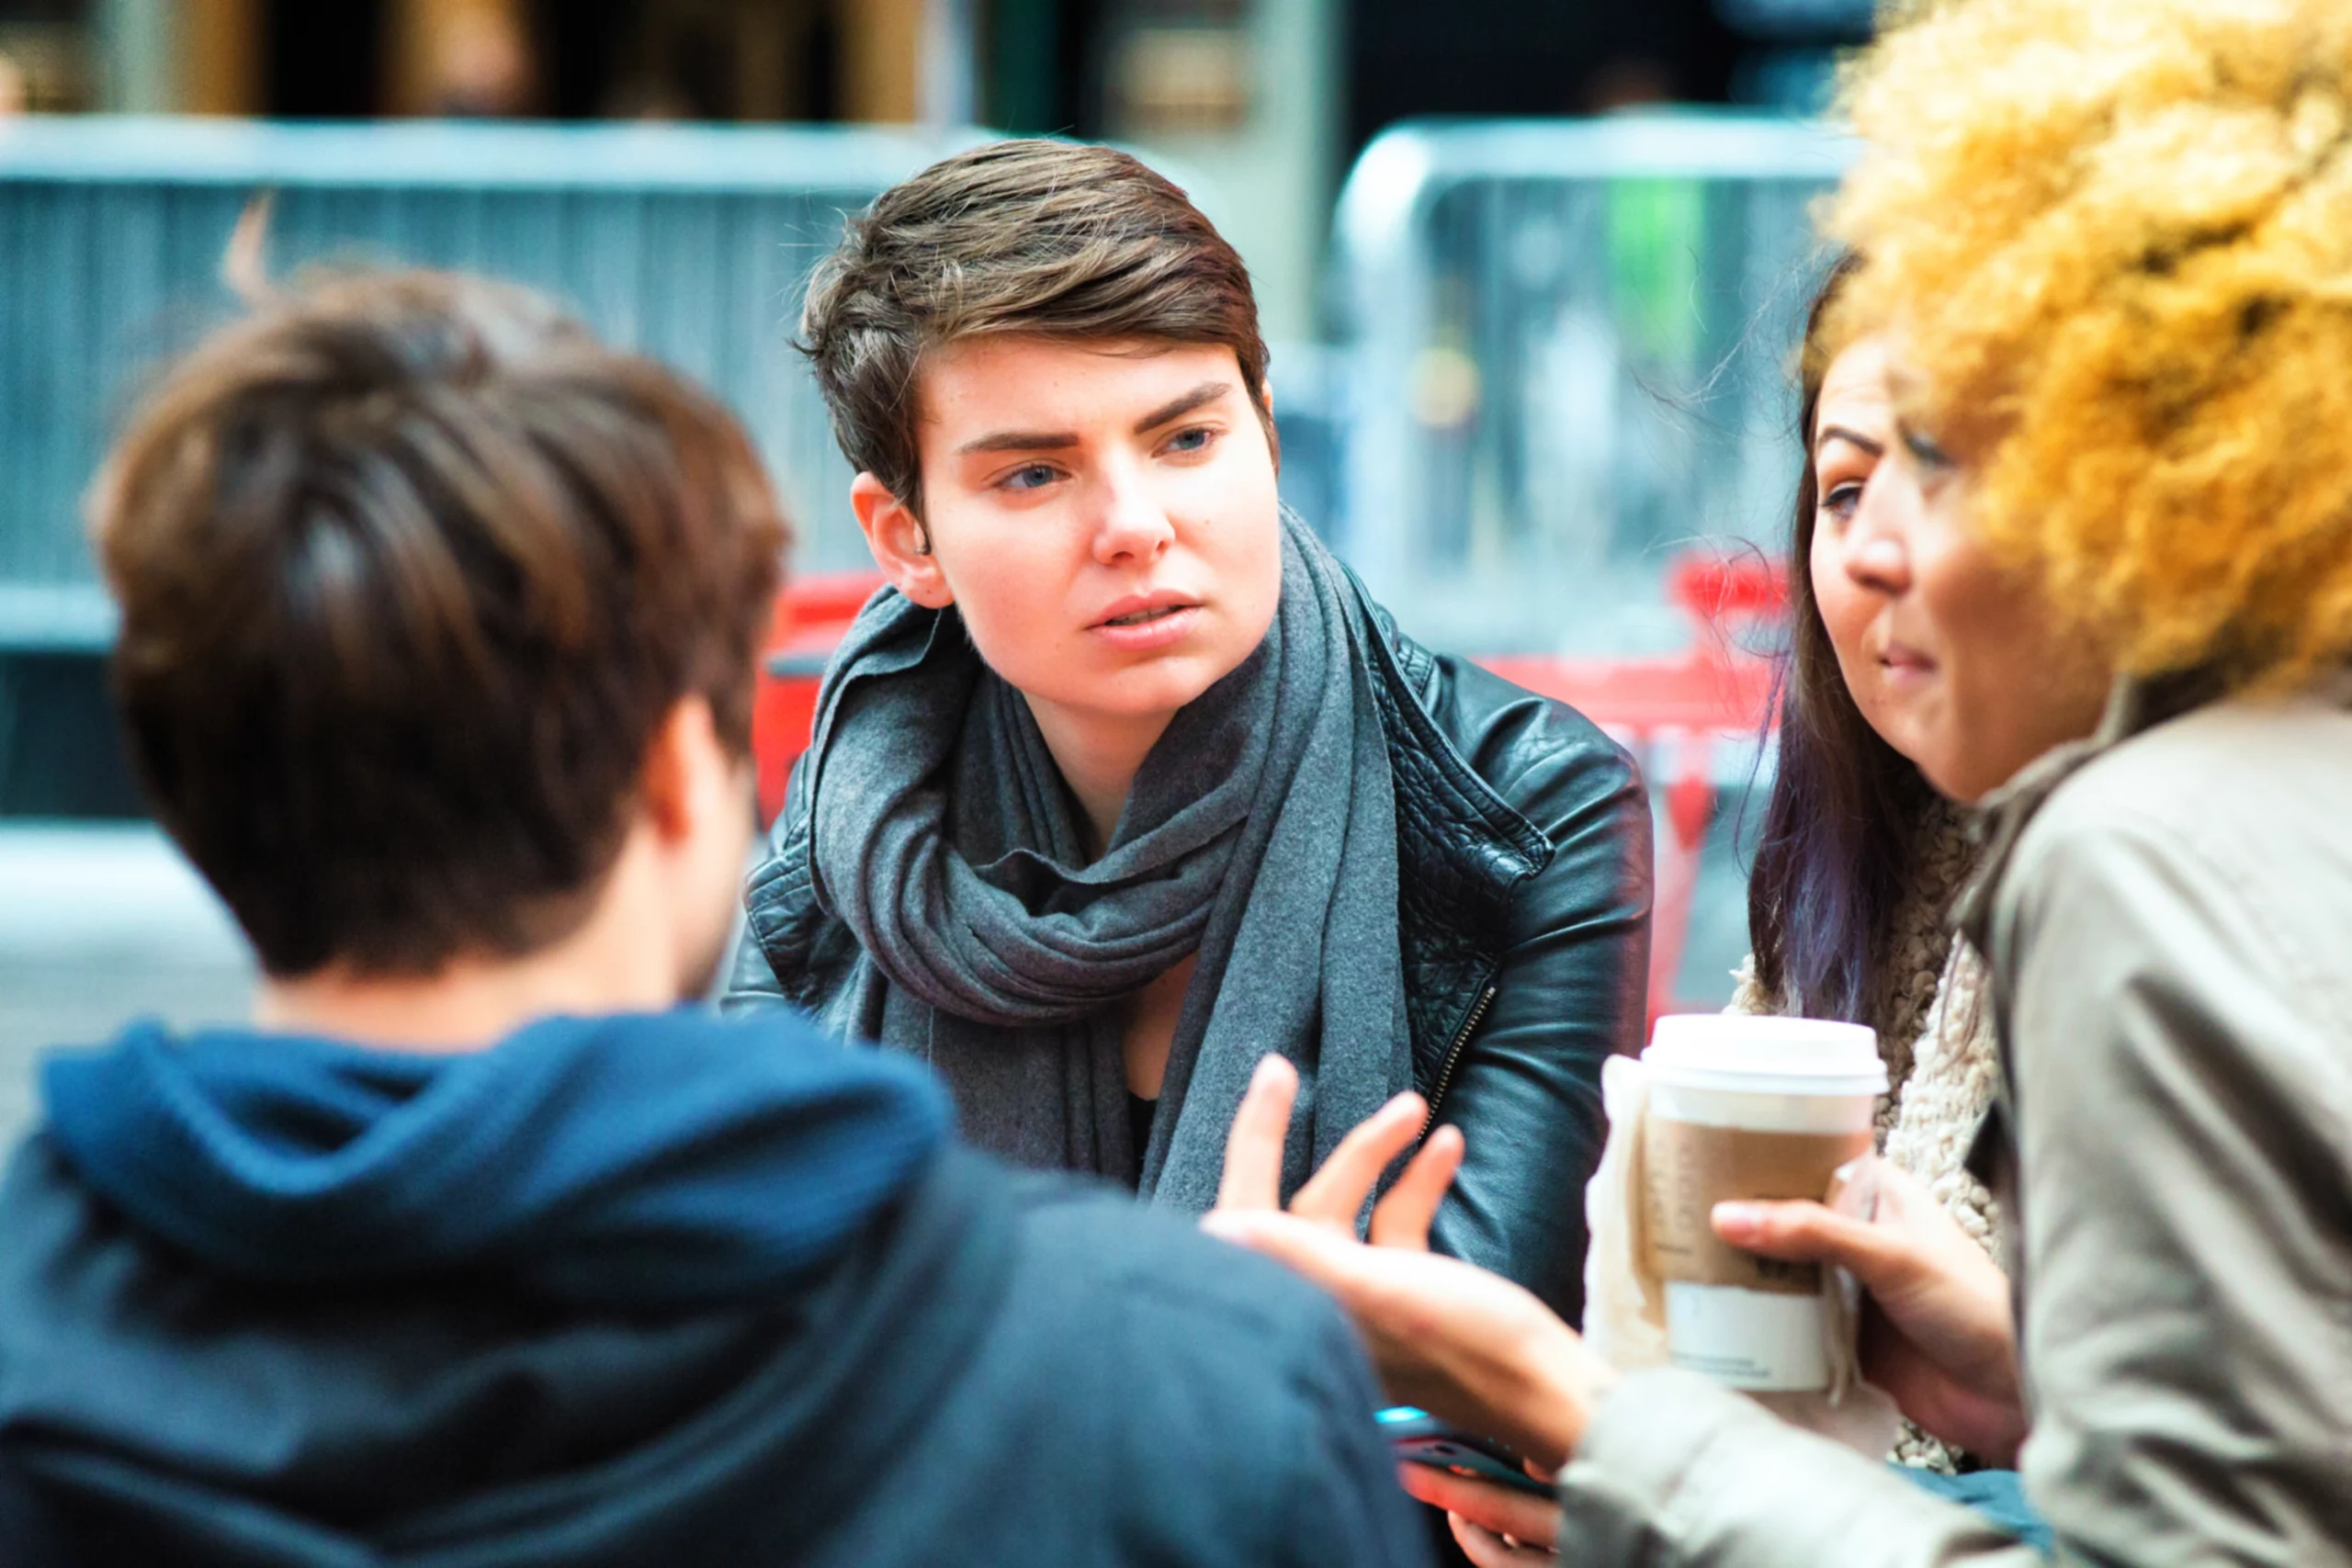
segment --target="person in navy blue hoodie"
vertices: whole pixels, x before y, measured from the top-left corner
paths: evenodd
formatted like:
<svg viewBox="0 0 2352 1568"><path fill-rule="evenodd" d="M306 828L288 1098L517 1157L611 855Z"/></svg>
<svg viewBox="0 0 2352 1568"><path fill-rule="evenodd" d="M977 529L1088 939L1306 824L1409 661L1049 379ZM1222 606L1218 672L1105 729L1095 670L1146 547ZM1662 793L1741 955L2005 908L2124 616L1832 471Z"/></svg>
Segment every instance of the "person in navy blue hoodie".
<svg viewBox="0 0 2352 1568"><path fill-rule="evenodd" d="M265 970L253 1026L175 1034L152 1022L43 1064L40 1119L0 1189L0 1562L340 1565L1419 1563L1425 1550L1372 1417L1378 1393L1338 1310L1277 1269L1095 1185L1012 1171L956 1145L945 1095L918 1064L832 1043L788 1012L725 1021L688 1006L715 978L749 844L751 667L786 534L752 446L720 407L654 364L607 350L528 294L462 277L403 273L324 283L271 299L175 366L143 406L93 491L95 538L122 613L116 682L127 738L157 816L243 924Z"/></svg>

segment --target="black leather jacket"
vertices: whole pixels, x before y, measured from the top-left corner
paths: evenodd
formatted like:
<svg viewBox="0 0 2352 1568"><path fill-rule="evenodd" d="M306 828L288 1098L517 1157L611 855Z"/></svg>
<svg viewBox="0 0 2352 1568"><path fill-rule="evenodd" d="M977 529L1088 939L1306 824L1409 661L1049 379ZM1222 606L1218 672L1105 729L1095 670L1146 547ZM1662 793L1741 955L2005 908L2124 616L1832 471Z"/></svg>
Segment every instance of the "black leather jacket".
<svg viewBox="0 0 2352 1568"><path fill-rule="evenodd" d="M1385 638L1375 682L1397 795L1402 950L1416 1087L1466 1137L1466 1158L1432 1229L1435 1247L1522 1283L1573 1323L1580 1318L1586 1235L1584 1191L1605 1141L1599 1077L1609 1055L1637 1050L1645 1025L1651 874L1651 819L1645 793L1631 757L1572 706L1532 694L1459 658L1433 654L1410 641L1376 605L1371 611ZM733 1010L787 1000L813 1008L831 996L855 951L847 928L815 906L806 807L797 769L765 857L747 885L748 925L722 1006Z"/></svg>

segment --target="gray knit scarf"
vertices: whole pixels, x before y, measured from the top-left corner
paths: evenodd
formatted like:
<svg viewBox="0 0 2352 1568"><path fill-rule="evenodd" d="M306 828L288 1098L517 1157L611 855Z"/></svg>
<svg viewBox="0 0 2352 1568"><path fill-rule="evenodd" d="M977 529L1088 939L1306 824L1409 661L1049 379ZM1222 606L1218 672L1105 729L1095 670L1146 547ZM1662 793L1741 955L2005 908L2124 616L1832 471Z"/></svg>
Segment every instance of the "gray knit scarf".
<svg viewBox="0 0 2352 1568"><path fill-rule="evenodd" d="M858 990L882 985L881 1043L929 1060L951 1085L969 1140L1020 1162L1130 1179L1153 1201L1200 1213L1214 1203L1228 1125L1261 1055L1280 1051L1300 1069L1301 1095L1283 1166L1287 1195L1361 1119L1411 1082L1398 936L1397 850L1391 767L1371 683L1374 628L1351 579L1309 531L1285 513L1281 607L1269 635L1250 659L1179 713L1143 764L1105 855L1088 864L1080 815L1023 698L984 666L953 610L929 611L887 591L867 605L843 641L820 692L808 782L817 896L860 940ZM1192 952L1199 961L1184 999L1147 1147L1132 1146L1121 1032L1124 1000Z"/></svg>

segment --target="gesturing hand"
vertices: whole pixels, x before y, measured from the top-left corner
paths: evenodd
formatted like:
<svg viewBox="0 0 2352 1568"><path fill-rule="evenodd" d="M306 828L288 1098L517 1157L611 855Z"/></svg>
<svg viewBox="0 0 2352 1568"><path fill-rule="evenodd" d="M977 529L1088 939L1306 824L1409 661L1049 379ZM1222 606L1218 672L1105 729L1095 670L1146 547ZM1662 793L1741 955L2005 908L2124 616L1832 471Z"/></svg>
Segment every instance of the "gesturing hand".
<svg viewBox="0 0 2352 1568"><path fill-rule="evenodd" d="M1834 1264L1849 1271L1868 1293L1859 1344L1863 1374L1886 1390L1905 1415L1928 1432L2000 1466L2013 1465L2027 1426L2018 1382L2013 1315L2007 1278L1917 1182L1884 1160L1873 1160L1869 1172L1876 1197L1868 1218L1851 1217L1814 1202L1724 1203L1713 1212L1713 1229L1724 1242L1773 1258Z"/></svg>
<svg viewBox="0 0 2352 1568"><path fill-rule="evenodd" d="M1420 1095L1408 1091L1395 1097L1351 1132L1295 1196L1288 1213L1354 1236L1357 1218L1384 1169L1411 1143L1429 1114ZM1216 1213L1281 1211L1280 1184L1284 1145L1298 1088L1296 1070L1285 1058L1271 1055L1261 1059L1229 1134ZM1445 1125L1433 1133L1374 1211L1370 1234L1374 1245L1426 1251L1430 1224L1461 1163L1464 1145L1459 1130Z"/></svg>
<svg viewBox="0 0 2352 1568"><path fill-rule="evenodd" d="M1205 1230L1282 1260L1333 1294L1354 1318L1391 1394L1456 1423L1505 1440L1550 1472L1564 1463L1610 1371L1566 1325L1524 1289L1467 1264L1427 1252L1428 1225L1461 1160L1461 1134L1448 1126L1432 1134L1373 1213L1371 1247L1355 1240L1354 1222L1383 1170L1409 1145L1427 1115L1419 1095L1402 1094L1350 1134L1283 1213L1279 1207L1279 1170L1297 1077L1288 1063L1272 1056L1261 1063L1229 1138L1218 1207L1203 1220Z"/></svg>

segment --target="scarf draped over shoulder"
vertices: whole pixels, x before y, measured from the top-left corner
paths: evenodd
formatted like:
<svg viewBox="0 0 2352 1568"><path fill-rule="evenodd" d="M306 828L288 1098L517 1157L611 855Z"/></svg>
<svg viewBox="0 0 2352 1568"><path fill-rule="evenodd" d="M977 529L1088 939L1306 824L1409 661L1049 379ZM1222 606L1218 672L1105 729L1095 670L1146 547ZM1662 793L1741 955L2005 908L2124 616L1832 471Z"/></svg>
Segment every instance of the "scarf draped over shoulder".
<svg viewBox="0 0 2352 1568"><path fill-rule="evenodd" d="M1284 513L1280 608L1266 638L1244 662L1177 714L1141 767L1105 853L1089 863L1081 818L1024 698L985 665L954 609L928 610L887 589L867 604L842 644L820 690L808 781L817 897L860 942L859 974L844 993L882 1043L928 1060L951 1086L967 1137L1015 1161L1132 1180L1146 1198L1198 1213L1214 1203L1227 1131L1259 1057L1280 1052L1298 1067L1302 1089L1283 1166L1287 1195L1355 1124L1412 1081L1400 960L1396 806L1386 743L1371 683L1374 627L1354 582L1311 532ZM1122 1031L1127 998L1191 953L1199 958L1181 1011L1146 1147L1133 1146Z"/></svg>

